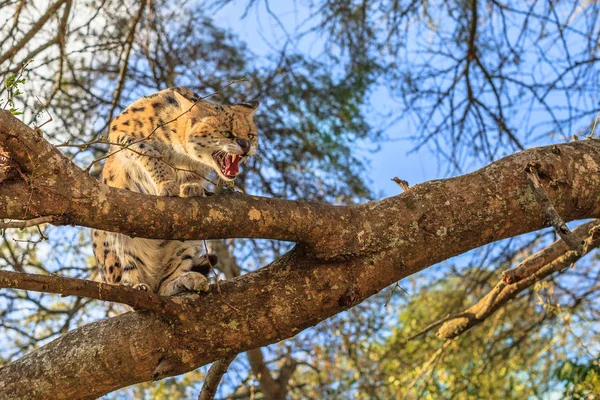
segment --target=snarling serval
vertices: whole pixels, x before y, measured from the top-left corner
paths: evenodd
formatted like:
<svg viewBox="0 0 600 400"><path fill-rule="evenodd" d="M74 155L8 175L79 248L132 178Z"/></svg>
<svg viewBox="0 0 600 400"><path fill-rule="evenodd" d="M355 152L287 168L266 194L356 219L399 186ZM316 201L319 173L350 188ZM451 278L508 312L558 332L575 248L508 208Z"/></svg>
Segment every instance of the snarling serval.
<svg viewBox="0 0 600 400"><path fill-rule="evenodd" d="M255 101L232 105L216 105L198 98L191 90L177 86L137 100L112 121L109 132L110 152L103 169L102 180L107 185L146 194L187 197L204 196L208 182L206 178L213 169L222 180L229 181L235 179L239 172L239 164L256 153L258 138L253 116L259 104ZM158 240L128 237L122 234L94 230L92 235L94 252L102 278L105 282L130 286L164 295L173 295L187 290L196 291L206 290L208 284L207 273L217 260L216 256L203 254L203 241Z"/></svg>

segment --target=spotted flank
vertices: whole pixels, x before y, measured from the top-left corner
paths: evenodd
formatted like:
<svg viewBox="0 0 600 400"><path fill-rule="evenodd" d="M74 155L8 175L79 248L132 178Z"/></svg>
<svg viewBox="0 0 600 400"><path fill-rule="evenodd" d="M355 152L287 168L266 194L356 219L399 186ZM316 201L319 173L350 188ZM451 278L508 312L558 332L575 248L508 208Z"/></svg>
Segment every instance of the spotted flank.
<svg viewBox="0 0 600 400"><path fill-rule="evenodd" d="M232 105L216 105L201 99L188 88L176 87L146 96L134 102L112 121L109 131L110 150L102 175L102 182L107 185L150 195L188 197L203 196L207 193L209 176L213 173L223 181L232 181L237 177L243 164L257 152L258 136L253 118L259 102L253 101ZM102 280L108 283L126 285L164 295L173 295L186 290L198 291L206 290L208 282L206 276L217 261L214 255L203 255L203 243L199 241L180 241L141 239L109 232L94 230L92 234L93 249Z"/></svg>

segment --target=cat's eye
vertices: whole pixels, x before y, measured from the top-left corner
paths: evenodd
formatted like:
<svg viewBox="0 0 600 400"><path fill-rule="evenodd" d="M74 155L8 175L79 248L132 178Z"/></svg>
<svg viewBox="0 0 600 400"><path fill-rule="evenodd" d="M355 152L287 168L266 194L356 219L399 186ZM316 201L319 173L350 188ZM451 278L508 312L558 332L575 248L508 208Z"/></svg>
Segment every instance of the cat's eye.
<svg viewBox="0 0 600 400"><path fill-rule="evenodd" d="M254 140L255 136L254 134L248 134L247 137L248 135L248 139L252 140L253 138Z"/></svg>
<svg viewBox="0 0 600 400"><path fill-rule="evenodd" d="M220 132L224 137L231 139L233 139L235 136L232 132L228 130L225 130Z"/></svg>

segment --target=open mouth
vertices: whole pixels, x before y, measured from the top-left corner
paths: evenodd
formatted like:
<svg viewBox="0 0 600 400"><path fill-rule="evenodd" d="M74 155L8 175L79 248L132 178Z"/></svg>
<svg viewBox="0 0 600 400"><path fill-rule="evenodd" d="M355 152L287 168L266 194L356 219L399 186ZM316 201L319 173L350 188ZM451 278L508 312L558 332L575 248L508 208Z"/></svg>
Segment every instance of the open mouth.
<svg viewBox="0 0 600 400"><path fill-rule="evenodd" d="M224 154L221 152L214 152L212 156L220 170L223 176L224 176L228 179L235 179L239 173L239 162L248 158L237 155L232 155Z"/></svg>

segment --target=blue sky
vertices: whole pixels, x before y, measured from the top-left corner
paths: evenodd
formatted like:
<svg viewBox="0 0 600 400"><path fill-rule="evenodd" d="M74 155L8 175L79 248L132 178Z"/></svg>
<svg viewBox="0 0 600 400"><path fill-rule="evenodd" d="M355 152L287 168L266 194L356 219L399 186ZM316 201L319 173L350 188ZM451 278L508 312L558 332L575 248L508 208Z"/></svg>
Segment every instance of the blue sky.
<svg viewBox="0 0 600 400"><path fill-rule="evenodd" d="M261 1L255 2L243 19L248 1L233 1L212 15L215 23L237 34L248 46L253 53L259 56L266 56L280 50L289 37L295 37L299 25L303 31L309 27L308 23L303 23L311 14L304 2L292 1ZM419 152L409 153L415 143L407 140L409 136L419 136L417 131L405 118L384 133L392 140L381 143L378 153L358 152L370 160L371 188L378 198L396 194L401 191L390 179L395 176L408 181L411 186L428 180L448 177L448 163L436 157L426 146ZM552 81L564 65L556 66L549 61L564 60L564 48L554 42L536 42L547 53L543 56L550 58L545 62L539 63L539 48L534 46L531 40L540 40L535 38L531 39L516 40L523 46L522 62L508 70L509 74L522 77L526 82L537 83ZM533 126L550 120L544 108L536 104L530 109L525 102L522 107L513 110L508 122L522 139ZM560 90L547 92L545 99L559 118L567 117L569 113L560 107L573 100L573 106L593 111L593 103L597 104L599 95L595 94L579 97L575 94L573 99L566 99L564 94ZM376 122L382 122L382 116L399 107L382 84L371 93L366 109L367 114ZM550 131L556 128L546 126L535 131L538 136L524 138L527 147L565 141L575 132L566 130L563 135L551 135ZM323 39L314 34L307 34L299 41L292 42L296 49L306 54L317 57L324 52ZM567 36L570 51L573 55L584 50L585 43L577 39L577 35ZM487 163L470 158L468 166L461 165L465 174ZM557 9L557 18L565 23L570 10L569 4ZM520 30L517 18L515 26L510 25L508 36L518 38ZM575 29L586 24L585 19L571 17L576 22L569 22ZM408 43L425 39L416 33L411 33ZM496 157L511 154L513 150L507 147L500 150ZM443 15L436 15L438 23L449 20ZM441 25L438 30L444 31L452 27ZM499 18L486 14L485 18ZM565 86L570 76L565 75ZM364 149L370 147L370 143L365 143ZM498 21L485 21L497 25ZM270 112L263 107L260 112ZM548 29L556 29L551 23ZM491 54L491 59L497 55Z"/></svg>
<svg viewBox="0 0 600 400"><path fill-rule="evenodd" d="M378 152L372 154L365 149L373 147L366 143L359 150L359 154L370 160L369 174L371 182L371 188L378 198L391 196L400 193L401 189L390 179L396 176L409 182L410 186L429 180L442 177L438 169L437 161L428 150L408 154L414 145L409 141L401 139L415 133L405 124L400 123L385 132L393 140L382 142ZM237 34L248 46L251 51L259 56L271 55L274 49L280 49L288 38L279 23L270 18L262 2L257 8L251 9L246 18L242 18L245 10L244 2L232 2L212 16L216 24ZM307 8L296 2L278 1L269 3L271 10L279 19L291 35L297 25L309 16ZM388 112L395 104L384 88L378 88L371 94L368 114L375 119ZM299 50L317 57L323 51L322 42L314 35L307 35L303 40L295 43ZM260 112L269 112L264 107Z"/></svg>

